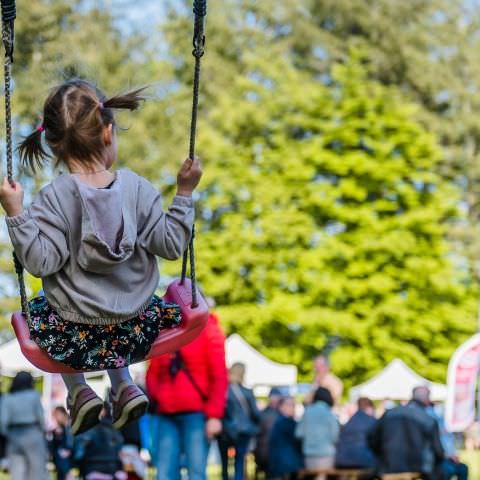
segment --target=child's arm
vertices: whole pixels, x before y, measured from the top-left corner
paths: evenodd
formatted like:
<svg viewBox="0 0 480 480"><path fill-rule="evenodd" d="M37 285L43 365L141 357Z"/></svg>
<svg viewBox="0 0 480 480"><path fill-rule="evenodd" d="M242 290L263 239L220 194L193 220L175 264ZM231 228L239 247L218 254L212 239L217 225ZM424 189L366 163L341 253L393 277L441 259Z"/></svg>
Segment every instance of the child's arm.
<svg viewBox="0 0 480 480"><path fill-rule="evenodd" d="M6 220L10 237L16 254L25 269L35 276L44 277L55 273L61 269L69 257L69 253L66 236L66 226L54 206L55 199L49 195L49 188L43 189L28 209L23 212L23 193L18 183L12 187L6 180L0 189L0 201L7 214Z"/></svg>
<svg viewBox="0 0 480 480"><path fill-rule="evenodd" d="M167 212L162 209L162 200L160 194L150 185L143 184L141 188L144 190L140 198L140 202L143 197L145 204L139 205L140 209L139 221L143 220L139 234L139 242L146 250L153 254L169 260L174 260L180 257L183 253L188 243L192 229L194 218L194 213L193 202L191 198L176 196Z"/></svg>
<svg viewBox="0 0 480 480"><path fill-rule="evenodd" d="M200 181L201 171L198 159L194 160L186 160L180 170L177 181L178 187L176 196L167 212L163 212L161 197L159 193L150 183L143 179L140 184L139 205L139 239L142 246L151 253L167 259L175 260L181 256L187 247L194 221L194 208L191 196L193 191Z"/></svg>

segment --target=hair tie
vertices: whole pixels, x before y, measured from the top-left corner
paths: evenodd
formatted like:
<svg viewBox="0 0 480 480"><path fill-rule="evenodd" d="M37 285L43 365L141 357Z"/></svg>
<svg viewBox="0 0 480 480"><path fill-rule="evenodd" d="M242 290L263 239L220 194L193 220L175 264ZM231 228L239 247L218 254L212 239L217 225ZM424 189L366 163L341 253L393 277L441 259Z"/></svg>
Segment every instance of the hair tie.
<svg viewBox="0 0 480 480"><path fill-rule="evenodd" d="M104 109L104 103L103 102L99 102L99 107L101 110Z"/></svg>
<svg viewBox="0 0 480 480"><path fill-rule="evenodd" d="M45 128L43 124L42 124L38 126L36 130L37 132L41 134L42 133L45 131Z"/></svg>

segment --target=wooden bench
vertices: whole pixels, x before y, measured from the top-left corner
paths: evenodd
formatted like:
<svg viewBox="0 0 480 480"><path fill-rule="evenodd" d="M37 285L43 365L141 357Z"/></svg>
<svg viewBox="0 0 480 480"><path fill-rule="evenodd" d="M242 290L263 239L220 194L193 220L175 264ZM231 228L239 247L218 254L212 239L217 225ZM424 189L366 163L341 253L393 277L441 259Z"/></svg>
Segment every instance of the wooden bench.
<svg viewBox="0 0 480 480"><path fill-rule="evenodd" d="M306 469L299 472L299 479L315 478L317 476L333 477L335 478L347 480L358 480L362 478L371 476L374 474L374 470L358 469L342 469L331 468L327 469L315 469L317 470ZM389 480L395 480L394 478Z"/></svg>
<svg viewBox="0 0 480 480"><path fill-rule="evenodd" d="M402 473L395 473L385 474L381 476L381 480L418 480L422 478L422 474L415 472L404 472Z"/></svg>

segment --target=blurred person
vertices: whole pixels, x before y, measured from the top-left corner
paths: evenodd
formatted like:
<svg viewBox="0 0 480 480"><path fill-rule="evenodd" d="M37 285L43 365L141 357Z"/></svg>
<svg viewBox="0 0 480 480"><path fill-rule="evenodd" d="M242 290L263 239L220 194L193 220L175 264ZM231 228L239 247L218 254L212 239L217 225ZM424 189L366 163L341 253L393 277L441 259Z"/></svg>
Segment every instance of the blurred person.
<svg viewBox="0 0 480 480"><path fill-rule="evenodd" d="M123 438L123 445L120 452L120 458L124 469L128 476L127 475L128 480L141 480L145 478L147 474L147 464L142 456L142 435L141 431L140 420L138 419L124 426L120 431Z"/></svg>
<svg viewBox="0 0 480 480"><path fill-rule="evenodd" d="M234 461L234 480L244 480L244 475L245 459L253 438L258 434L259 430L260 413L257 407L256 400L252 390L247 388L243 384L246 371L246 366L242 363L235 363L229 370L229 382L226 411L223 421L223 430L222 434L219 438L219 447L222 463L222 480L228 480L229 449L233 447L235 452Z"/></svg>
<svg viewBox="0 0 480 480"><path fill-rule="evenodd" d="M41 403L40 395L34 389L33 377L27 372L19 372L12 381L10 393L4 396L0 405L0 430L5 436L7 440L7 456L11 478L11 480L48 480L47 466L48 454L47 449L44 413Z"/></svg>
<svg viewBox="0 0 480 480"><path fill-rule="evenodd" d="M480 421L475 421L467 428L464 434L465 438L465 446L466 450L473 451L480 449Z"/></svg>
<svg viewBox="0 0 480 480"><path fill-rule="evenodd" d="M436 420L427 413L427 408L430 404L430 389L426 386L420 386L413 389L412 400L406 405L398 406L385 412L368 436L369 444L379 460L379 474L410 472L417 472L423 474L424 478L431 480L436 480L443 477L439 468L445 457L441 442L439 429Z"/></svg>
<svg viewBox="0 0 480 480"><path fill-rule="evenodd" d="M444 480L450 480L454 478L458 480L467 480L469 475L469 470L467 465L461 462L456 448L454 434L446 430L444 416L443 405L432 405L427 411L437 421L439 428L441 441L445 454L445 458L440 467Z"/></svg>
<svg viewBox="0 0 480 480"><path fill-rule="evenodd" d="M335 375L331 372L329 359L324 355L319 355L314 358L313 364L314 368L314 379L310 393L305 396L304 403L308 404L312 402L315 393L318 387L322 387L329 390L334 400L334 404L338 404L341 399L343 391L343 382Z"/></svg>
<svg viewBox="0 0 480 480"><path fill-rule="evenodd" d="M120 432L112 426L111 406L106 401L100 415L100 421L95 427L75 437L73 459L80 472L82 480L126 480L127 476L122 470L122 466L120 458L120 452L123 445L123 438Z"/></svg>
<svg viewBox="0 0 480 480"><path fill-rule="evenodd" d="M289 396L280 399L278 406L279 415L273 426L269 443L269 460L267 472L267 478L271 480L278 479L287 480L295 480L304 465L302 454L301 442L295 437L295 432L297 424L294 418L296 406L295 399Z"/></svg>
<svg viewBox="0 0 480 480"><path fill-rule="evenodd" d="M357 411L341 429L337 447L335 463L337 468L346 468L375 469L377 461L375 455L368 444L368 434L372 431L376 424L374 403L369 399L363 397L358 399L357 406Z"/></svg>
<svg viewBox="0 0 480 480"><path fill-rule="evenodd" d="M220 327L218 318L214 313L210 313L207 325L198 338L174 354L166 355L152 359L147 372L147 394L155 406L153 444L153 462L157 470L157 480L178 480L181 468L180 455L184 454L186 467L190 480L205 480L209 443L222 432L222 421L226 404L228 383L225 359L225 337Z"/></svg>
<svg viewBox="0 0 480 480"><path fill-rule="evenodd" d="M312 403L306 406L304 414L296 429L295 436L302 441L302 450L304 458L305 466L308 470L328 469L334 467L335 453L335 445L338 439L339 433L339 426L337 418L331 411L334 403L332 395L329 390L323 387L319 387L315 392ZM325 475L317 475L316 480L325 480Z"/></svg>
<svg viewBox="0 0 480 480"><path fill-rule="evenodd" d="M268 404L260 413L259 428L259 432L256 438L256 445L254 453L257 470L264 472L266 472L268 467L269 448L269 442L272 428L279 415L278 408L279 403L282 398L281 390L275 387L270 390Z"/></svg>
<svg viewBox="0 0 480 480"><path fill-rule="evenodd" d="M53 418L56 426L49 434L49 444L52 460L56 468L57 480L65 480L72 467L73 443L73 436L70 429L70 419L68 413L64 407L58 405L53 412Z"/></svg>

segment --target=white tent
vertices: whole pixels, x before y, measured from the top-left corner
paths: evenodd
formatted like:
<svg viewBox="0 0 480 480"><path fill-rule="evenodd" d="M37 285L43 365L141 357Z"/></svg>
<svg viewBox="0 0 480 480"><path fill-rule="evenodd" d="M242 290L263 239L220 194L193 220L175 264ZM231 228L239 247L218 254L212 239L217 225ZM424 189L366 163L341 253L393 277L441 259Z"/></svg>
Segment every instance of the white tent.
<svg viewBox="0 0 480 480"><path fill-rule="evenodd" d="M23 355L17 341L16 340L12 340L5 343L0 346L0 373L3 375L13 377L20 371L26 371L35 376L40 376L44 373L32 365Z"/></svg>
<svg viewBox="0 0 480 480"><path fill-rule="evenodd" d="M361 397L367 397L373 400L384 400L388 399L401 401L410 399L414 387L426 385L431 389L431 399L434 401L445 401L447 394L447 390L446 385L434 383L424 378L412 370L401 359L395 359L389 364L378 374L366 382L354 387L350 391L350 396L353 401Z"/></svg>
<svg viewBox="0 0 480 480"><path fill-rule="evenodd" d="M227 364L229 367L235 363L240 362L246 365L246 373L245 384L249 387L258 387L291 386L297 384L297 368L293 365L280 364L273 361L264 356L250 345L238 334L234 334L227 338L226 347L226 354Z"/></svg>

